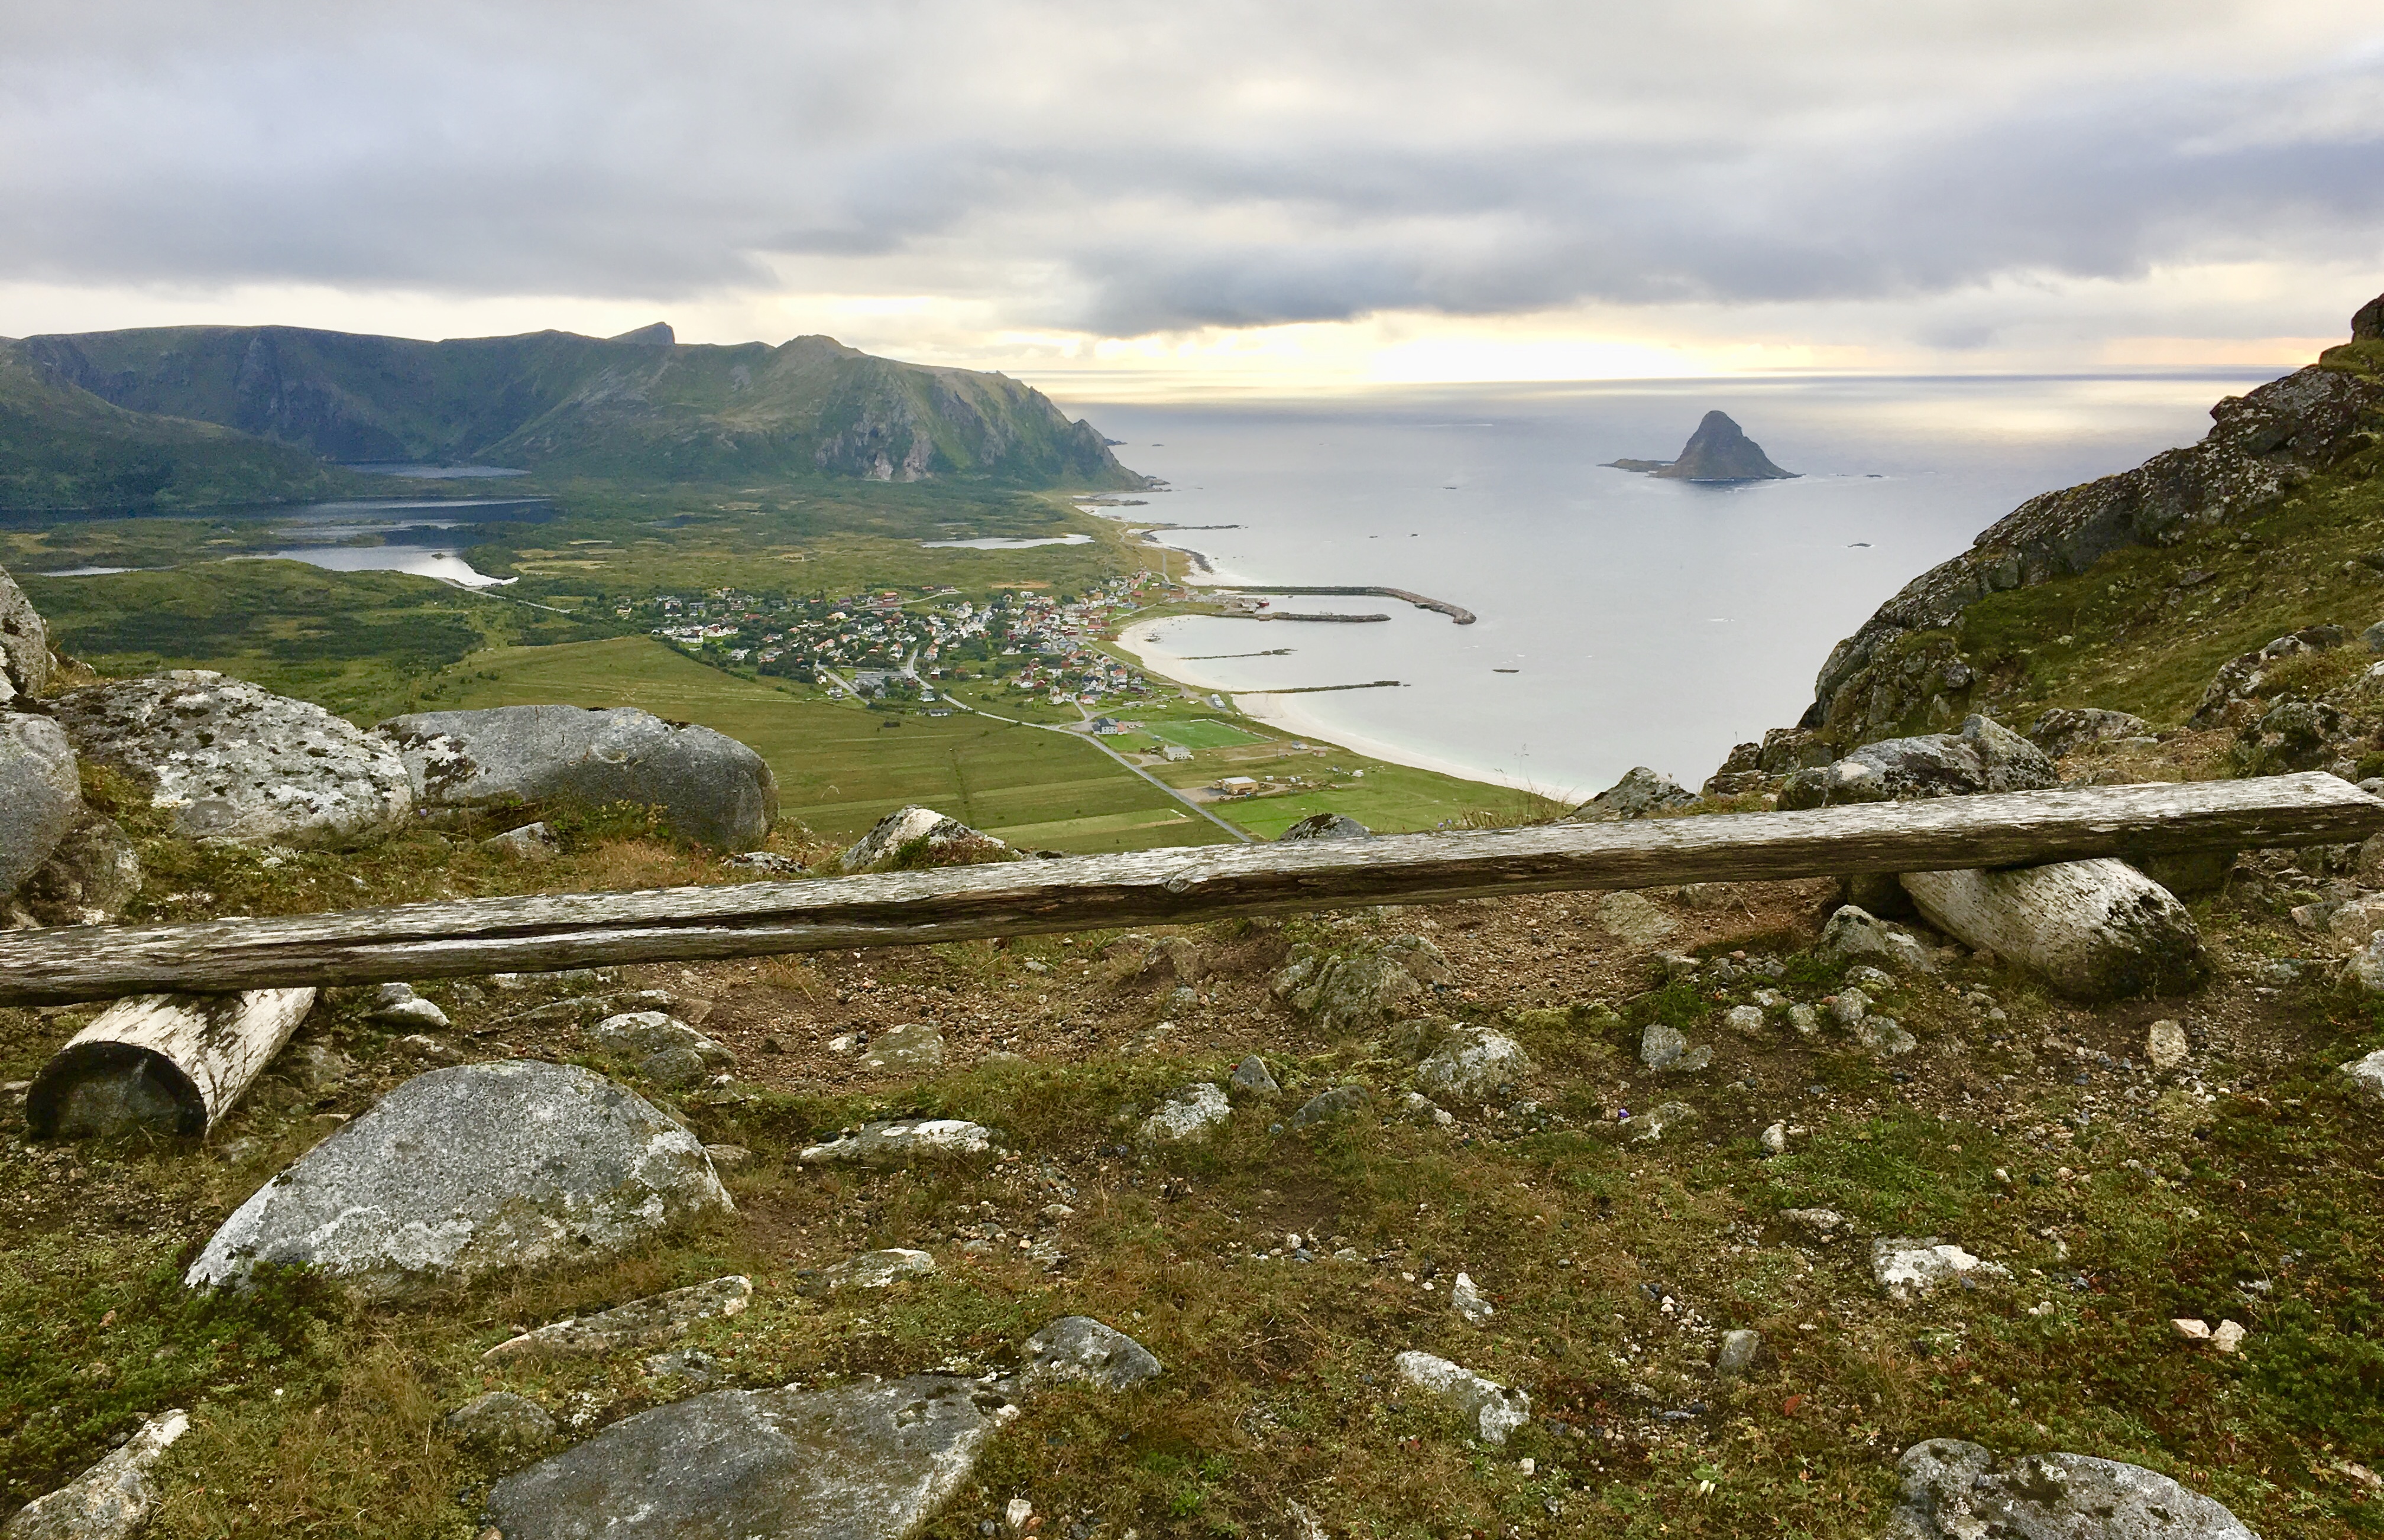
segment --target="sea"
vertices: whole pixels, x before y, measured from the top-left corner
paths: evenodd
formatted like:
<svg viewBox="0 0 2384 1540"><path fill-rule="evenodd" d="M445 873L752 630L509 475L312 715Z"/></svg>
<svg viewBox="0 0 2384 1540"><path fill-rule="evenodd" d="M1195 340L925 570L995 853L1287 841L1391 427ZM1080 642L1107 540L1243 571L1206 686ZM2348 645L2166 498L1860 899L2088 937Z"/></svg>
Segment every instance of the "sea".
<svg viewBox="0 0 2384 1540"><path fill-rule="evenodd" d="M2032 495L2119 471L2206 432L2208 407L2283 370L2215 370L2067 377L1820 378L1397 388L1328 398L1065 403L1113 439L1122 463L1168 483L1135 506L1092 505L1105 516L1168 523L1171 571L1200 584L1367 585L1405 589L1471 610L1472 625L1383 597L1269 597L1273 611L1387 615L1387 620L1342 624L1182 616L1131 626L1123 640L1154 670L1224 696L1258 720L1385 759L1579 800L1644 764L1695 788L1741 742L1798 720L1829 651L1909 579L1966 548L1978 532ZM1701 486L1603 467L1614 458L1670 459L1708 409L1729 414L1794 480Z"/></svg>

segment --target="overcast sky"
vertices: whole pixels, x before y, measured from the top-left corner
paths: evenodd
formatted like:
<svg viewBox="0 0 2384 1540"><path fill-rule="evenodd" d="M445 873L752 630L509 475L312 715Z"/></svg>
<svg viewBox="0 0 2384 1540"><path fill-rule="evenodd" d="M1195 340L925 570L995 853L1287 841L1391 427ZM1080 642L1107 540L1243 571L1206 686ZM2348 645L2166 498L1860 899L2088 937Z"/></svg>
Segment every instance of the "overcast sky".
<svg viewBox="0 0 2384 1540"><path fill-rule="evenodd" d="M563 327L601 332L667 317L687 341L774 340L821 329L875 350L1056 377L1076 368L1310 380L1633 374L1804 366L1950 369L2297 361L2384 285L2384 8L2368 0L1807 0L1094 3L922 0L406 5L0 0L0 334L197 319L292 322L432 336Z"/></svg>

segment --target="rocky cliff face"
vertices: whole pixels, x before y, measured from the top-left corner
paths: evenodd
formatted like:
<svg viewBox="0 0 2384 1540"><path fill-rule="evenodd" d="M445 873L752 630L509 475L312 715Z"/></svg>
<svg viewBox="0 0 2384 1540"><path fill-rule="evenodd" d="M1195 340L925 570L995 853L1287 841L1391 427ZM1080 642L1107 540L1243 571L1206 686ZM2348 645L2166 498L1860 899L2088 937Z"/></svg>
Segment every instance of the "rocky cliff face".
<svg viewBox="0 0 2384 1540"><path fill-rule="evenodd" d="M2169 544L2213 527L2241 524L2269 511L2308 478L2374 445L2384 424L2384 379L2356 320L2353 345L2329 351L2319 363L2214 406L2212 432L2195 445L2163 453L2135 469L2031 499L1977 537L1971 550L1917 578L1832 651L1817 678L1816 698L1799 725L1844 751L1932 714L1934 702L1957 702L1976 676L1952 631L1968 607L1985 596L2074 576L2123 547ZM2384 299L2359 312L2371 324Z"/></svg>
<svg viewBox="0 0 2384 1540"><path fill-rule="evenodd" d="M1071 422L1042 394L1000 375L915 366L865 354L824 337L799 337L778 347L683 345L662 323L606 340L556 332L432 342L284 328L179 328L38 337L15 345L49 382L153 419L191 418L345 463L478 461L598 475L694 478L794 471L892 480L959 478L1012 484L1130 488L1148 484L1115 460L1103 438L1086 422Z"/></svg>

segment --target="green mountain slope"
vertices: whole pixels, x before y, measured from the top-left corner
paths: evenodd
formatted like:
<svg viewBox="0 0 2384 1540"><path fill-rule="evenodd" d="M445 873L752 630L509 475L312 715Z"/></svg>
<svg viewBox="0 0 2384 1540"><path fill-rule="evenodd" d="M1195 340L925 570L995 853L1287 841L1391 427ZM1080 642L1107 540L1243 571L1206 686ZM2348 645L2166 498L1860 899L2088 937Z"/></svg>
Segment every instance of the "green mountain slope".
<svg viewBox="0 0 2384 1540"><path fill-rule="evenodd" d="M172 510L325 497L351 490L354 478L300 450L267 441L207 422L124 409L57 378L30 356L20 343L0 339L0 510L87 509Z"/></svg>
<svg viewBox="0 0 2384 1540"><path fill-rule="evenodd" d="M1000 375L913 366L867 355L824 337L801 337L781 345L678 345L664 325L606 340L558 332L430 342L279 327L155 329L31 338L20 346L53 376L127 410L200 419L341 462L480 462L627 479L744 477L764 471L891 480L966 479L1024 486L1135 487L1144 480L1119 465L1089 424L1068 421L1042 393Z"/></svg>

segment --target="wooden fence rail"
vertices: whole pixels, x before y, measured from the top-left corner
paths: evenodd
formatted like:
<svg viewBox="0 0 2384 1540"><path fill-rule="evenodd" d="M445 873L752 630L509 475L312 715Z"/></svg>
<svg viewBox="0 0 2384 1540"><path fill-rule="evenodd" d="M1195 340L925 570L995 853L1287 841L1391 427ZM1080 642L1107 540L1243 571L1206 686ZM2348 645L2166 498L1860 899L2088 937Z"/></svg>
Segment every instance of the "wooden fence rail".
<svg viewBox="0 0 2384 1540"><path fill-rule="evenodd" d="M923 943L1529 892L2018 865L2088 858L2346 842L2384 831L2384 803L2328 774L2243 780L2021 792L1798 811L1239 847L1179 849L875 876L612 893L453 900L306 915L163 925L55 927L0 936L0 1004L61 1003L157 991L220 992Z"/></svg>

